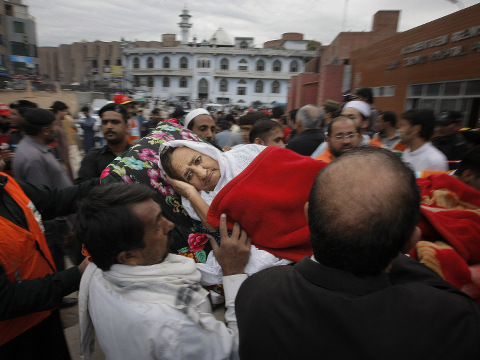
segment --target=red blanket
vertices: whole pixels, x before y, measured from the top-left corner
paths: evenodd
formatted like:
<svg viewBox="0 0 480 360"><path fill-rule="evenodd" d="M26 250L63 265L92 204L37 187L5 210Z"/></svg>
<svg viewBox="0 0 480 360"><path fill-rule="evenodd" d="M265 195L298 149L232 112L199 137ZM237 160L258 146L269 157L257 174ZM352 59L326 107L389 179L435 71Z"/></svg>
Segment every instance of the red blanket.
<svg viewBox="0 0 480 360"><path fill-rule="evenodd" d="M238 222L251 238L254 245L277 256L299 262L304 256L311 256L310 234L304 212L304 208L317 173L327 164L308 157L300 155L290 150L270 146L260 153L245 170L226 185L215 198L210 207L207 218L208 223L215 227L219 227L219 218L222 213L226 213L230 229L234 222Z"/></svg>
<svg viewBox="0 0 480 360"><path fill-rule="evenodd" d="M422 216L419 226L422 231L422 239L411 253L435 271L447 281L466 292L480 302L480 192L469 186L452 176L445 174L439 174L416 180L421 189L422 203Z"/></svg>

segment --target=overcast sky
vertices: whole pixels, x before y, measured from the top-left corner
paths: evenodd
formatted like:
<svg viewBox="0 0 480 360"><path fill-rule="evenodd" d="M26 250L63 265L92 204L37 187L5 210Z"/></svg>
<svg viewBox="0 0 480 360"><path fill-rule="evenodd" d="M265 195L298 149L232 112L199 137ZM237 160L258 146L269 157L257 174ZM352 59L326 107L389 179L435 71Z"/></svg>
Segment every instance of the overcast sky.
<svg viewBox="0 0 480 360"><path fill-rule="evenodd" d="M299 32L304 34L304 38L318 41L325 45L330 44L340 31L370 31L374 14L379 10L401 10L399 25L399 31L407 30L447 15L480 2L480 0L309 0L186 0L182 1L174 0L23 0L24 4L29 5L29 13L36 18L38 46L56 46L85 40L118 41L123 37L128 40L154 40L161 41L161 33L175 33L180 41L179 16L185 4L192 16L190 20L193 25L190 31L190 37L196 35L198 40L209 39L218 27L222 27L231 39L237 36L254 37L256 46L261 47L265 41L279 39L284 32Z"/></svg>

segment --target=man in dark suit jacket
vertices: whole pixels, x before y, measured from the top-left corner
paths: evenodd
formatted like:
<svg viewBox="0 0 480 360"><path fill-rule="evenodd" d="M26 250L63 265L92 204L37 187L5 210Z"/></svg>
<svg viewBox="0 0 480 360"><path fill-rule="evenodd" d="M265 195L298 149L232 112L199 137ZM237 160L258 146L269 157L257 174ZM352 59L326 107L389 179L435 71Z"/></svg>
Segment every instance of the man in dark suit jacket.
<svg viewBox="0 0 480 360"><path fill-rule="evenodd" d="M274 267L255 274L243 283L236 300L237 317L240 334L240 358L245 359L307 359L314 358L339 359L480 359L480 311L475 302L466 295L443 280L422 264L401 254L409 250L421 236L420 230L416 227L420 214L420 199L413 172L388 150L368 147L361 147L348 152L332 162L319 173L313 186L306 208L314 256L305 258L295 265Z"/></svg>
<svg viewBox="0 0 480 360"><path fill-rule="evenodd" d="M298 110L296 114L296 120L295 124L296 128L296 133L295 137L291 138L285 148L291 149L301 155L310 156L325 139L324 133L322 129L325 116L325 111L312 105L305 105Z"/></svg>

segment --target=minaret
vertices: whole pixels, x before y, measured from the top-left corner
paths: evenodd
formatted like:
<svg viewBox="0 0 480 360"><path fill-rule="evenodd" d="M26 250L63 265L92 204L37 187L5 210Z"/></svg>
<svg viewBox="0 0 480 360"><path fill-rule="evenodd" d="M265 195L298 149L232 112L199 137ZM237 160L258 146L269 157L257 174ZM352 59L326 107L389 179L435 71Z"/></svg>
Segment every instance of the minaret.
<svg viewBox="0 0 480 360"><path fill-rule="evenodd" d="M182 35L182 44L188 44L189 34L189 30L192 26L192 25L189 21L190 16L186 7L183 10L181 15L178 16L182 19L180 23L177 24L181 27Z"/></svg>

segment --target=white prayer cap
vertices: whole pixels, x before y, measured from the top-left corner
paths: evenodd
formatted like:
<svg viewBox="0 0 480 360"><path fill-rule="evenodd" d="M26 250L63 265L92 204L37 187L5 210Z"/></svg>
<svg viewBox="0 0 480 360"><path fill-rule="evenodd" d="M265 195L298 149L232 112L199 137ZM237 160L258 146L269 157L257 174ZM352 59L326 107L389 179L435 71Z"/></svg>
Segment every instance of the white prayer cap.
<svg viewBox="0 0 480 360"><path fill-rule="evenodd" d="M365 117L370 117L371 113L371 110L370 105L363 101L355 100L347 103L344 107L344 109L349 108L353 108L357 110Z"/></svg>
<svg viewBox="0 0 480 360"><path fill-rule="evenodd" d="M184 123L184 127L187 128L189 123L196 117L203 114L211 116L210 115L208 111L202 108L198 108L196 109L191 111L185 116Z"/></svg>

